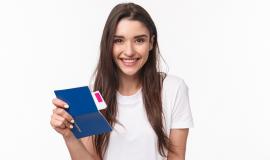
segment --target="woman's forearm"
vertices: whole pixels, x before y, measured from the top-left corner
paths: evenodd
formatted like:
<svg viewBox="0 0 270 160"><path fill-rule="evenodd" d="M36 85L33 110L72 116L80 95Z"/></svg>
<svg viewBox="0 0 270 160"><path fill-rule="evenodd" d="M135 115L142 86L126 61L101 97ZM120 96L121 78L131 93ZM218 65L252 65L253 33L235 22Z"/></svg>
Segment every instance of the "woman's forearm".
<svg viewBox="0 0 270 160"><path fill-rule="evenodd" d="M96 158L88 152L84 146L82 143L80 143L82 142L75 138L73 134L72 136L68 137L64 137L64 139L70 154L72 160L97 160L97 158Z"/></svg>
<svg viewBox="0 0 270 160"><path fill-rule="evenodd" d="M175 153L171 153L171 152L168 153L168 157L167 160L185 160L185 154L186 150L184 149L178 149Z"/></svg>

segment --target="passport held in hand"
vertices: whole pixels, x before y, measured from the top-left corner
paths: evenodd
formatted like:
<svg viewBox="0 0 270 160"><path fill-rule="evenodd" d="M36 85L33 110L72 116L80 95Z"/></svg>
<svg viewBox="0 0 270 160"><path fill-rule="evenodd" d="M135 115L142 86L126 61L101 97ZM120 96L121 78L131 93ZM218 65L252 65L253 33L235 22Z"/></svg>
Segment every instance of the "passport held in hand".
<svg viewBox="0 0 270 160"><path fill-rule="evenodd" d="M90 91L88 86L85 86L81 87L73 88L61 90L55 90L54 92L57 98L62 100L66 102L69 106L69 108L65 110L72 116L75 122L72 129L71 129L76 138L80 138L93 135L96 135L112 131L112 128L108 122L105 118L100 112L99 110L101 109L105 109L106 108L106 104L103 99L99 91L93 92Z"/></svg>

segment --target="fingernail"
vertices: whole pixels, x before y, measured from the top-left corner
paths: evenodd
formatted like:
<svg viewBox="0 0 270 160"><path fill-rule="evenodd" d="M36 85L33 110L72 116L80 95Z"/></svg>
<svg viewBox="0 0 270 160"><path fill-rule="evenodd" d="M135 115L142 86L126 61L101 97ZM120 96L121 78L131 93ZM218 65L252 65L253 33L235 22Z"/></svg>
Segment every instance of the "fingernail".
<svg viewBox="0 0 270 160"><path fill-rule="evenodd" d="M65 108L69 108L69 105L67 104L64 105Z"/></svg>
<svg viewBox="0 0 270 160"><path fill-rule="evenodd" d="M75 122L73 118L70 122L73 123Z"/></svg>
<svg viewBox="0 0 270 160"><path fill-rule="evenodd" d="M73 127L73 125L70 125L71 130Z"/></svg>

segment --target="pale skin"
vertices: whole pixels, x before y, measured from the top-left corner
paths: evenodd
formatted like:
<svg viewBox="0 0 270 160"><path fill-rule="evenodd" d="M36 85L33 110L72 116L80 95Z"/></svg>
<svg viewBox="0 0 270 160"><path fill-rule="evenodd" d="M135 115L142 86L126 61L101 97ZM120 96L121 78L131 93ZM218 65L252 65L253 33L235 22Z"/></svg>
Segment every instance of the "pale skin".
<svg viewBox="0 0 270 160"><path fill-rule="evenodd" d="M134 20L122 19L118 24L116 30L115 37L114 35L113 54L114 59L119 69L119 80L120 78L118 91L123 95L131 95L137 92L141 85L138 78L138 72L146 62L149 54L149 52L152 48L153 40L154 37L150 37L149 30L145 27L143 23ZM51 118L51 125L56 131L62 135L66 143L68 149L70 153L72 160L100 160L97 154L93 145L91 136L79 139L78 141L70 130L73 126L73 121L71 116L67 113L65 109L67 106L65 102L59 99L55 98L52 102L56 108L53 111ZM173 144L175 152L174 154L170 152L168 154L168 160L184 160L185 158L186 145L188 134L189 129L171 129L170 132L169 138Z"/></svg>

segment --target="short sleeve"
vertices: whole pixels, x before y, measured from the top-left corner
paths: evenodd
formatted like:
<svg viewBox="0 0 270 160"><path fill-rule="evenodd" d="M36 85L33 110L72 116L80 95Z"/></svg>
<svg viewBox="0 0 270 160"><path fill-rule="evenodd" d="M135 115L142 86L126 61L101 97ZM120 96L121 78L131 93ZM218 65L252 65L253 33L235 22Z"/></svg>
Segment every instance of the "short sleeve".
<svg viewBox="0 0 270 160"><path fill-rule="evenodd" d="M188 87L184 81L185 80L180 80L178 87L177 85L177 90L175 98L173 105L171 117L171 128L193 128L194 124L193 123L193 119L190 106L189 99L189 91Z"/></svg>

